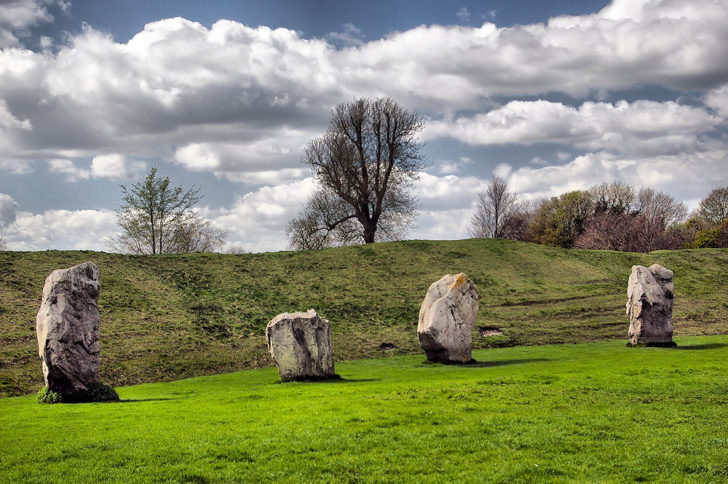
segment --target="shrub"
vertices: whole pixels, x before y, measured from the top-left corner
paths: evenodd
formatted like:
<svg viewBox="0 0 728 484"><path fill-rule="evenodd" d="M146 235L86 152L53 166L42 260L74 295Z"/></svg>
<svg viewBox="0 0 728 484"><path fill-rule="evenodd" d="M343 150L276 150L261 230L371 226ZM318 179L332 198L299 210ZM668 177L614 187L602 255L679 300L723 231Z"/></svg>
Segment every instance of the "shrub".
<svg viewBox="0 0 728 484"><path fill-rule="evenodd" d="M88 392L90 399L90 401L94 402L117 401L121 399L115 389L111 386L102 382L96 382L91 385Z"/></svg>
<svg viewBox="0 0 728 484"><path fill-rule="evenodd" d="M90 385L88 392L80 394L66 395L53 391L45 387L40 390L37 395L37 402L49 404L62 403L102 402L113 401L117 401L121 398L113 387L102 382L97 382Z"/></svg>
<svg viewBox="0 0 728 484"><path fill-rule="evenodd" d="M62 395L56 392L52 391L46 387L44 387L37 393L37 402L43 404L53 404L62 402Z"/></svg>

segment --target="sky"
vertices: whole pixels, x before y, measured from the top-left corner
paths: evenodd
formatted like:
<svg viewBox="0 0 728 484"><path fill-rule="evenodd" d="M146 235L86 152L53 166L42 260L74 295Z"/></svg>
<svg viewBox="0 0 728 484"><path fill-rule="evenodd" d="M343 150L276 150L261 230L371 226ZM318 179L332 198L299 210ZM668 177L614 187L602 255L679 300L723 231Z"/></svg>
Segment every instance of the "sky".
<svg viewBox="0 0 728 484"><path fill-rule="evenodd" d="M108 250L107 241L115 232L122 185L134 182L153 166L178 185L201 187L200 214L228 231L228 245L254 252L286 250L285 228L316 187L311 173L302 162L302 147L325 131L334 105L363 97L389 96L426 119L420 136L428 166L415 185L421 205L410 239L465 239L475 198L494 175L503 177L521 200L534 200L615 180L665 191L692 208L714 188L728 185L728 3L723 0L582 0L388 1L350 2L314 0L257 1L117 0L0 0L0 234L9 250L81 249Z"/></svg>

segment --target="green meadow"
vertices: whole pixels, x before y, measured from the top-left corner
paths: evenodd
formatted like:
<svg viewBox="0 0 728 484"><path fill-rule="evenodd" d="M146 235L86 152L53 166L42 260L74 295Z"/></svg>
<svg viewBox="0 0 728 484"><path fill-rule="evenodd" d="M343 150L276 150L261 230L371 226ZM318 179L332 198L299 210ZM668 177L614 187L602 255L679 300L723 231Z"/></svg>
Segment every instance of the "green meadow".
<svg viewBox="0 0 728 484"><path fill-rule="evenodd" d="M100 268L101 373L104 380L116 386L172 380L270 366L264 334L266 324L278 313L314 309L332 324L334 357L341 360L421 353L416 334L419 307L429 285L446 273L465 272L476 284L482 297L473 336L475 348L488 348L626 339L628 323L624 308L627 282L631 265L659 263L675 271L676 296L674 314L676 336L728 334L728 249L661 251L646 254L562 249L513 241L475 239L456 241L406 241L312 251L238 255L194 254L175 256L134 256L82 251L0 252L0 397L34 393L43 385L34 326L44 281L49 272L90 260ZM482 333L496 327L502 334Z"/></svg>
<svg viewBox="0 0 728 484"><path fill-rule="evenodd" d="M678 348L627 348L622 341L475 350L476 365L460 366L427 363L422 355L394 356L336 363L342 381L315 383L279 383L276 369L270 368L118 388L121 403L39 405L29 396L0 399L0 480L7 482L434 482L728 482L728 336L677 338Z"/></svg>

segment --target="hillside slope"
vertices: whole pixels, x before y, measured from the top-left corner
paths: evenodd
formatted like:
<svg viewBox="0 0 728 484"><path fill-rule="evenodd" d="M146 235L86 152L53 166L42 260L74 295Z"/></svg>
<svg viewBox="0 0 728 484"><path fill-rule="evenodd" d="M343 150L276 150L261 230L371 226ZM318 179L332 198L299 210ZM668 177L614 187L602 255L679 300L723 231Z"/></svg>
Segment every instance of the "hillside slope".
<svg viewBox="0 0 728 484"><path fill-rule="evenodd" d="M626 337L628 323L624 311L630 265L660 263L676 272L675 335L728 334L728 250L661 251L647 254L568 250L510 241L473 239L461 241L408 241L314 251L239 255L195 254L180 256L133 256L81 251L0 252L0 396L23 394L42 387L34 324L45 277L53 270L90 260L100 268L101 378L116 385L165 380L269 365L263 332L268 321L279 312L315 309L332 323L334 352L338 359L345 359L418 352L416 329L419 306L430 283L447 273L465 272L477 284L482 298L476 326L500 328L504 336L481 336L477 327L474 333L475 347L580 342ZM384 343L395 346L394 350L381 349Z"/></svg>

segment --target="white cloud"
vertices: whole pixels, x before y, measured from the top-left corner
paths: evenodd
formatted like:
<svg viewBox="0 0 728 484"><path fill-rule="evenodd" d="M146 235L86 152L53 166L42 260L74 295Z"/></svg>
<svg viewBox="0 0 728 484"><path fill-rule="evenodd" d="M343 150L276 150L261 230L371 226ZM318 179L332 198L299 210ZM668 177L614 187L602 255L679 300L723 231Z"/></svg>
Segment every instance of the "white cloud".
<svg viewBox="0 0 728 484"><path fill-rule="evenodd" d="M104 240L116 230L116 217L114 211L98 210L80 210L76 211L62 210L48 210L39 214L21 211L17 212L15 221L3 228L3 238L6 242L9 250L83 249L96 250L108 250L104 244Z"/></svg>
<svg viewBox="0 0 728 484"><path fill-rule="evenodd" d="M60 158L62 159L53 159L49 161L49 168L51 172L63 175L65 175L65 181L70 182L75 182L80 180L84 180L89 178L91 174L88 170L78 168L72 160Z"/></svg>
<svg viewBox="0 0 728 484"><path fill-rule="evenodd" d="M535 101L512 101L490 112L469 117L460 117L453 120L440 120L427 123L425 138L451 137L473 145L554 143L571 145L588 150L610 150L634 154L661 154L673 152L687 152L711 149L716 143L701 135L725 124L725 120L713 115L704 108L683 105L672 102L659 102L642 100L631 103L620 101L614 104L587 102L576 108L560 103L539 100Z"/></svg>
<svg viewBox="0 0 728 484"><path fill-rule="evenodd" d="M636 187L649 186L669 193L679 200L686 200L704 197L711 187L728 185L728 149L714 151L640 158L630 158L602 152L580 156L565 164L540 167L522 167L514 170L508 175L507 180L511 189L526 199L533 199L558 195L573 190L586 189L593 185L607 181L619 180Z"/></svg>
<svg viewBox="0 0 728 484"><path fill-rule="evenodd" d="M303 148L308 139L314 137L316 133L283 128L258 139L245 142L224 142L190 143L176 150L173 160L191 171L204 171L214 173L218 176L223 176L232 181L255 183L277 184L303 177L307 172L302 166L301 159Z"/></svg>
<svg viewBox="0 0 728 484"><path fill-rule="evenodd" d="M456 16L460 22L466 24L470 22L471 15L470 14L469 10L465 7L460 7L456 13Z"/></svg>
<svg viewBox="0 0 728 484"><path fill-rule="evenodd" d="M0 48L17 46L22 38L27 35L26 28L40 23L52 21L54 17L47 11L47 6L52 1L42 0L3 0L0 4Z"/></svg>
<svg viewBox="0 0 728 484"><path fill-rule="evenodd" d="M142 174L147 168L146 163L142 161L132 160L120 154L106 154L95 156L92 160L90 170L90 174L95 178L126 179L132 179Z"/></svg>
<svg viewBox="0 0 728 484"><path fill-rule="evenodd" d="M593 92L650 84L676 89L715 89L728 82L728 59L722 47L728 43L728 3L708 0L691 3L689 9L677 0L619 1L592 15L556 17L543 24L499 28L490 22L478 27L448 26L422 26L340 50L326 39L307 39L289 29L252 28L230 20L217 21L210 28L178 17L150 23L126 43L115 42L111 36L87 28L55 52L36 53L20 48L0 49L0 99L7 101L0 119L17 127L12 139L3 139L2 151L14 158L41 159L93 156L99 153L119 153L138 158L167 157L188 145L222 142L242 144L268 143L287 147L287 131L320 132L325 128L332 105L357 96L391 95L409 107L441 114L466 109L477 112L490 107L488 96L531 95L554 91L581 97ZM241 170L224 165L210 168L224 174ZM352 24L343 30L355 38L358 31ZM28 2L38 13L45 8L43 3ZM680 145L686 140L676 138L669 143ZM44 18L41 14L29 17L34 22ZM279 169L274 165L260 171Z"/></svg>
<svg viewBox="0 0 728 484"><path fill-rule="evenodd" d="M294 217L315 189L315 184L312 178L307 178L302 180L273 187L267 186L239 197L231 208L223 209L202 211L203 215L211 219L216 225L229 231L228 245L238 245L251 252L261 252L282 250L286 249L288 244L285 235L285 228L289 220Z"/></svg>
<svg viewBox="0 0 728 484"><path fill-rule="evenodd" d="M346 23L342 25L342 32L332 32L326 35L326 40L336 46L345 48L347 47L360 46L364 44L365 35L362 30L351 23Z"/></svg>

